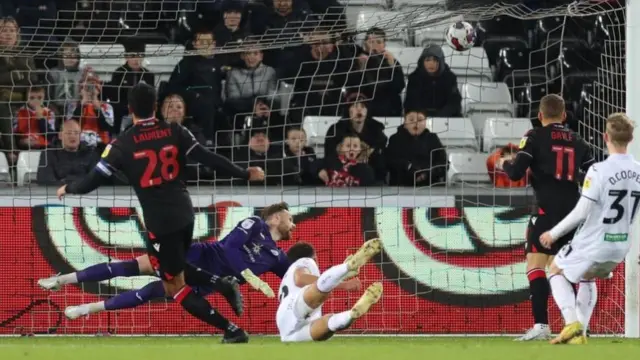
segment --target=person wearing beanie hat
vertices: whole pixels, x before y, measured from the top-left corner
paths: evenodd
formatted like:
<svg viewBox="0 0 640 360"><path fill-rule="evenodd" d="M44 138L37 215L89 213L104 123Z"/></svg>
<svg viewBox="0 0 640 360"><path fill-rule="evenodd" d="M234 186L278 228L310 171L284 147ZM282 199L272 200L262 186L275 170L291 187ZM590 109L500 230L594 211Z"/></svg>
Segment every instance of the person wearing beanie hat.
<svg viewBox="0 0 640 360"><path fill-rule="evenodd" d="M383 183L386 176L386 168L383 153L387 143L387 138L384 133L385 125L369 116L368 109L369 103L367 98L363 95L359 93L352 93L347 96L345 110L343 118L331 126L326 133L324 147L325 157L335 155L337 146L346 134L354 134L359 137L367 163L374 169L376 179Z"/></svg>
<svg viewBox="0 0 640 360"><path fill-rule="evenodd" d="M240 45L249 33L243 23L244 3L237 0L229 0L224 2L221 8L222 12L222 21L214 29L214 37L216 40L216 46L220 48L225 47L234 47ZM232 52L218 55L219 60L222 65L234 67L243 65L239 52Z"/></svg>

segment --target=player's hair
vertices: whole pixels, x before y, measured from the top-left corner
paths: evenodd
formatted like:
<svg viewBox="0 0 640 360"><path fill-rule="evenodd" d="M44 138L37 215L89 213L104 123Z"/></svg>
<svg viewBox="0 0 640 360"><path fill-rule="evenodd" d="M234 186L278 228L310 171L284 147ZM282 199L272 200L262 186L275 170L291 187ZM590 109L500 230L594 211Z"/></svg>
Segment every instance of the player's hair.
<svg viewBox="0 0 640 360"><path fill-rule="evenodd" d="M278 202L280 203L273 204L266 207L262 209L261 215L262 219L266 220L271 216L277 213L285 210L289 210L289 205L285 202Z"/></svg>
<svg viewBox="0 0 640 360"><path fill-rule="evenodd" d="M129 101L128 103L131 110L136 117L145 119L153 117L156 109L157 96L155 88L148 84L140 82L134 86L129 93Z"/></svg>
<svg viewBox="0 0 640 360"><path fill-rule="evenodd" d="M634 126L633 121L624 113L620 112L618 113L614 113L609 116L606 121L606 133L608 134L610 142L611 142L615 145L622 146L626 146L633 138Z"/></svg>
<svg viewBox="0 0 640 360"><path fill-rule="evenodd" d="M298 242L291 246L287 252L287 257L290 263L292 263L302 258L313 258L315 254L315 249L311 244L304 242Z"/></svg>
<svg viewBox="0 0 640 360"><path fill-rule="evenodd" d="M542 114L542 117L546 119L561 119L562 115L565 110L565 102L561 96L556 94L548 94L543 97L540 102L539 110Z"/></svg>

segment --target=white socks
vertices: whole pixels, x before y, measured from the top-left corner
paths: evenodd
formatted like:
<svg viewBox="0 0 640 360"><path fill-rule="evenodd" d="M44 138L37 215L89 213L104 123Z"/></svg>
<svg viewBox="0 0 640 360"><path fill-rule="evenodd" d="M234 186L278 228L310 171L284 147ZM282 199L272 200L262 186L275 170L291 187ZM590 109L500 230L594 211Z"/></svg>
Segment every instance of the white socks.
<svg viewBox="0 0 640 360"><path fill-rule="evenodd" d="M317 280L316 285L319 291L326 293L330 292L341 283L343 279L349 271L347 265L348 264L341 264L332 267L320 275L320 276Z"/></svg>
<svg viewBox="0 0 640 360"><path fill-rule="evenodd" d="M351 317L351 311L350 310L335 314L330 317L328 321L328 327L330 331L334 332L345 329L350 325L353 320Z"/></svg>
<svg viewBox="0 0 640 360"><path fill-rule="evenodd" d="M590 320L597 302L597 287L595 281L582 281L579 285L576 298L577 316L578 320L582 323L585 333L589 325Z"/></svg>
<svg viewBox="0 0 640 360"><path fill-rule="evenodd" d="M91 303L83 305L87 307L87 313L90 314L91 314L103 311L105 310L105 305L104 301L98 301L100 302Z"/></svg>
<svg viewBox="0 0 640 360"><path fill-rule="evenodd" d="M72 273L60 275L56 278L58 278L58 283L61 285L74 284L78 283L77 276L75 272Z"/></svg>
<svg viewBox="0 0 640 360"><path fill-rule="evenodd" d="M562 314L565 321L565 325L578 321L576 305L576 296L570 282L562 275L552 275L549 279L550 285L554 299Z"/></svg>

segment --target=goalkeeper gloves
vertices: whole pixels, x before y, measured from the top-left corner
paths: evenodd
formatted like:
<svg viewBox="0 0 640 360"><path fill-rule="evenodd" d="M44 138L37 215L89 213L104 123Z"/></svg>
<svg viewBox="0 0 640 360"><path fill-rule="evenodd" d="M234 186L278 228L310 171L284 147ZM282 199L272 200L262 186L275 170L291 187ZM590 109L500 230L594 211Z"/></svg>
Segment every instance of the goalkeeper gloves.
<svg viewBox="0 0 640 360"><path fill-rule="evenodd" d="M249 269L246 269L240 273L243 276L247 283L251 285L255 289L260 291L269 298L275 297L274 291L270 287L268 284L259 278Z"/></svg>

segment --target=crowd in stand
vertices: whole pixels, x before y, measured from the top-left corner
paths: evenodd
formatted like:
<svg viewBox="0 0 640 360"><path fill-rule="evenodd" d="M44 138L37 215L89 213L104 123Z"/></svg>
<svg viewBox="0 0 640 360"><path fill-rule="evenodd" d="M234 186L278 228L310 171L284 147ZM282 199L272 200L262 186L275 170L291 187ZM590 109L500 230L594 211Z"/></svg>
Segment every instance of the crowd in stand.
<svg viewBox="0 0 640 360"><path fill-rule="evenodd" d="M461 117L461 99L455 74L449 69L440 46L427 46L406 83L402 66L386 48L386 33L378 28L369 29L361 46L343 36L344 15L313 17L312 13L326 14L339 5L335 1L301 0L266 0L259 7L236 0L226 0L191 32L186 48L193 51L181 58L166 84L157 84L158 76L144 67L145 43L129 39L123 42L126 54L121 67L114 69L110 81L103 81L93 69L81 66L80 44L71 37L65 37L55 55L44 61L30 57L21 38L22 5L26 3L42 12L56 11L54 1L22 1L13 8L3 5L0 24L0 144L10 162L15 162L19 151L44 150L36 182L46 185L63 183L82 175L96 162L102 148L131 125L127 102L128 89L140 81L158 85L160 98L158 119L182 123L205 145L227 156L241 166L261 166L266 172L266 185L353 186L383 185L424 186L446 183L447 155L437 135L427 128L426 116ZM307 144L307 135L301 125L304 117L316 115L342 117L326 133L323 158L318 158ZM215 181L219 185L236 183L235 179L222 179L206 168L191 163L185 176L188 181ZM272 38L300 36L301 46L262 50L261 46ZM383 124L379 119L387 116L404 117L404 124L388 139ZM290 104L280 104L276 92L281 81L290 84L294 91ZM218 53L217 49L231 46L237 50ZM284 106L289 108L286 117L279 110Z"/></svg>

